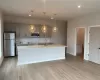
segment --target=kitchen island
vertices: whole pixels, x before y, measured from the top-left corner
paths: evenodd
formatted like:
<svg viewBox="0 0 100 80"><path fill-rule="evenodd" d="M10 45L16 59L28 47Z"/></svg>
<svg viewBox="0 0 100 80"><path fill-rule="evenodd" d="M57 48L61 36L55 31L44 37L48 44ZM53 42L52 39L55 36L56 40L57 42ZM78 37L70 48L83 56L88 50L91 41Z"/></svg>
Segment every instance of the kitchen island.
<svg viewBox="0 0 100 80"><path fill-rule="evenodd" d="M65 47L67 46L61 45L57 45L54 44L50 45L19 45L17 46L18 52L18 65L26 64L35 63L49 61L63 59L65 59Z"/></svg>

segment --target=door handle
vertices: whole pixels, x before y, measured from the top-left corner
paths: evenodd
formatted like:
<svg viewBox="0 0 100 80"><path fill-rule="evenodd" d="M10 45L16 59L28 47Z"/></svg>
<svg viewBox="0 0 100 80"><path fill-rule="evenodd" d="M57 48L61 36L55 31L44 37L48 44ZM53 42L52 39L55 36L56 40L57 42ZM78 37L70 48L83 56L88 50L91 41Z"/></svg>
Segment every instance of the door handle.
<svg viewBox="0 0 100 80"><path fill-rule="evenodd" d="M100 49L99 47L98 49Z"/></svg>

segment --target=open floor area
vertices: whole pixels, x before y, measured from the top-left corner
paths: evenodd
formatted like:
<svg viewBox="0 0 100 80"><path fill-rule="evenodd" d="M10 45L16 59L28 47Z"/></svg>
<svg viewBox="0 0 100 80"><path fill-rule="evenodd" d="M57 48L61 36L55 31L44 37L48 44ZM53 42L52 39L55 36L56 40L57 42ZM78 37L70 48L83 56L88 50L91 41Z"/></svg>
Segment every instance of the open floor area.
<svg viewBox="0 0 100 80"><path fill-rule="evenodd" d="M100 0L0 0L0 80L100 80Z"/></svg>
<svg viewBox="0 0 100 80"><path fill-rule="evenodd" d="M86 61L81 61L83 60L78 57L68 56L66 60L59 60L47 62L37 63L26 65L18 66L17 63L17 58L8 58L4 59L4 61L1 67L0 68L0 80L100 80L100 65L90 62Z"/></svg>

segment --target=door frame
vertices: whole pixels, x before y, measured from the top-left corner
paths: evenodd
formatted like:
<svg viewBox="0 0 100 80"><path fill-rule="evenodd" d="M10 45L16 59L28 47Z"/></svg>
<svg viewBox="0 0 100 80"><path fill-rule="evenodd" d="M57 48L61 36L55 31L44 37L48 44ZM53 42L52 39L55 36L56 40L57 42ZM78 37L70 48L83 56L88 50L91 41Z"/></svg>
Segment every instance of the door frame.
<svg viewBox="0 0 100 80"><path fill-rule="evenodd" d="M100 27L100 25L95 25L93 26L89 26L88 29L88 53L90 54L89 48L90 46L89 47L90 39L90 29L93 27ZM88 58L89 62L90 60L90 55Z"/></svg>
<svg viewBox="0 0 100 80"><path fill-rule="evenodd" d="M77 29L80 28L84 28L85 32L84 30L84 55L85 55L85 45L86 33L86 27L76 27L75 30L75 57L77 54ZM83 56L83 57L84 57L84 56Z"/></svg>

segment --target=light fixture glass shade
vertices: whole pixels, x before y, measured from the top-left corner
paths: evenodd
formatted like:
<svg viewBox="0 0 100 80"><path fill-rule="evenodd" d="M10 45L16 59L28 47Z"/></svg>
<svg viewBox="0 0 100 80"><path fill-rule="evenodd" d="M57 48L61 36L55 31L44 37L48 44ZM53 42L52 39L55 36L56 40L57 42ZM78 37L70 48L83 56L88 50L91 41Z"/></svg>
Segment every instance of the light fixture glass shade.
<svg viewBox="0 0 100 80"><path fill-rule="evenodd" d="M55 27L57 26L53 27L53 32L56 32L57 31L57 27Z"/></svg>
<svg viewBox="0 0 100 80"><path fill-rule="evenodd" d="M41 29L43 33L46 33L47 32L47 28L44 24Z"/></svg>
<svg viewBox="0 0 100 80"><path fill-rule="evenodd" d="M36 30L34 25L30 25L30 32L32 33L36 32L34 31Z"/></svg>

